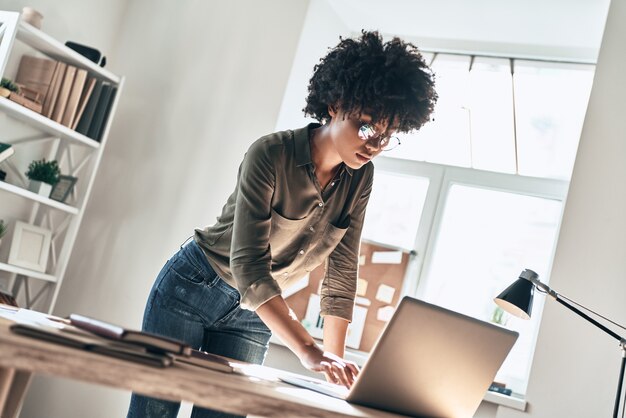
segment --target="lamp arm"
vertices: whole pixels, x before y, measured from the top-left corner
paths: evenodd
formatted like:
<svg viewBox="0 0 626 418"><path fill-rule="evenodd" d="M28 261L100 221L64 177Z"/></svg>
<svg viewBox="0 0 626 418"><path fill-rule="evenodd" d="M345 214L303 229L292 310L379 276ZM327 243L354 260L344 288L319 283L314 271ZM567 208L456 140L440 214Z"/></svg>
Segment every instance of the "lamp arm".
<svg viewBox="0 0 626 418"><path fill-rule="evenodd" d="M626 339L625 339L610 329L566 301L555 291L553 290L547 285L538 280L538 275L531 270L526 270L519 276L528 280L532 283L539 289L545 292L559 303L588 321L608 334L619 341L622 346L626 345Z"/></svg>

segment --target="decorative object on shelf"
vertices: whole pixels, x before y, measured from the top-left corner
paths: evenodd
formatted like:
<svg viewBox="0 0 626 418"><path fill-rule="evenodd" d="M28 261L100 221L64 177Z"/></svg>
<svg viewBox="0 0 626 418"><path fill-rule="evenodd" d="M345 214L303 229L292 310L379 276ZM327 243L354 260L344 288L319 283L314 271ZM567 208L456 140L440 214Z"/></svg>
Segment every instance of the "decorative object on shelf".
<svg viewBox="0 0 626 418"><path fill-rule="evenodd" d="M52 82L55 74L55 70L57 65L57 61L24 54L21 58L17 73L14 82L24 90L22 96L36 103L40 104L44 107L46 97L51 89ZM19 100L15 100L19 103L22 104Z"/></svg>
<svg viewBox="0 0 626 418"><path fill-rule="evenodd" d="M14 154L14 150L11 144L4 143L0 142L0 162L1 162L8 158L12 155Z"/></svg>
<svg viewBox="0 0 626 418"><path fill-rule="evenodd" d="M106 57L102 55L100 51L94 48L71 41L67 41L65 44L67 47L73 50L87 58L91 61L103 68L106 64Z"/></svg>
<svg viewBox="0 0 626 418"><path fill-rule="evenodd" d="M50 198L57 201L64 203L72 191L75 185L78 180L78 178L66 175L59 175L59 181L54 185L50 194Z"/></svg>
<svg viewBox="0 0 626 418"><path fill-rule="evenodd" d="M38 113L42 113L43 107L43 101L44 97L38 92L34 90L28 88L24 86L20 86L20 93L10 92L9 99L33 111Z"/></svg>
<svg viewBox="0 0 626 418"><path fill-rule="evenodd" d="M58 183L60 175L60 170L56 160L48 161L44 159L31 162L25 175L30 179L29 190L36 193L47 197L49 196L53 186Z"/></svg>
<svg viewBox="0 0 626 418"><path fill-rule="evenodd" d="M25 6L27 7L23 7L21 17L24 22L28 23L37 29L41 29L43 16L40 12L31 7Z"/></svg>
<svg viewBox="0 0 626 418"><path fill-rule="evenodd" d="M1 242L3 237L7 232L7 226L4 221L0 219L0 244Z"/></svg>
<svg viewBox="0 0 626 418"><path fill-rule="evenodd" d="M45 272L47 266L52 234L50 230L19 221L15 221L9 230L11 244L8 259L8 264L29 269L40 272Z"/></svg>
<svg viewBox="0 0 626 418"><path fill-rule="evenodd" d="M6 78L2 78L0 82L0 96L3 97L8 98L12 92L19 93L19 86L14 83L9 79Z"/></svg>

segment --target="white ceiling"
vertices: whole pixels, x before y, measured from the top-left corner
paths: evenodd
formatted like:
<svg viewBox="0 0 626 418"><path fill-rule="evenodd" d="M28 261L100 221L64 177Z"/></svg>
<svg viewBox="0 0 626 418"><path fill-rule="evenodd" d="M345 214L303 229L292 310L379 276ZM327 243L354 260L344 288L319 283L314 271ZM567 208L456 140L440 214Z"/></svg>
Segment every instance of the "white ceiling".
<svg viewBox="0 0 626 418"><path fill-rule="evenodd" d="M597 56L602 37L610 0L321 0L327 2L351 31L358 32L362 29L377 29L383 33L398 35L419 40L422 47L430 45L435 48L490 50L495 53L516 52L520 55L548 56L593 61Z"/></svg>

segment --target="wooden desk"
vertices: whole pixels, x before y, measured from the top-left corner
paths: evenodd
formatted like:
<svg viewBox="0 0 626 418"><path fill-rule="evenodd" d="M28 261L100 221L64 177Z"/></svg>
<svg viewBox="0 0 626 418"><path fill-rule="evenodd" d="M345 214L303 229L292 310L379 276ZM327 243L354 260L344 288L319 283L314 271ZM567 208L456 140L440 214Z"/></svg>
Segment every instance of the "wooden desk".
<svg viewBox="0 0 626 418"><path fill-rule="evenodd" d="M10 332L7 321L0 321L0 411L10 412L11 406L9 393L20 391L29 372L40 373L130 390L152 396L175 401L188 401L200 406L243 415L250 414L268 417L317 417L321 418L354 417L399 417L397 415L355 405L304 389L297 388L280 382L264 380L238 374L223 373L179 364L163 369L146 366L90 352L17 335ZM270 372L274 369L264 368Z"/></svg>

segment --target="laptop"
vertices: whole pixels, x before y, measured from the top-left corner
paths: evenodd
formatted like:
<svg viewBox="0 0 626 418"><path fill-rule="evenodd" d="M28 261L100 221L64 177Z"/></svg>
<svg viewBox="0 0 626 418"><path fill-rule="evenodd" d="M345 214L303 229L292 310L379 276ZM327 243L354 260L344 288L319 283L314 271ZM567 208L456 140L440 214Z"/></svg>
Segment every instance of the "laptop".
<svg viewBox="0 0 626 418"><path fill-rule="evenodd" d="M383 332L350 390L344 387L312 378L288 376L280 377L285 382L343 399L352 403L412 416L457 418L470 417L474 414L498 371L518 337L518 333L411 297L404 297Z"/></svg>

